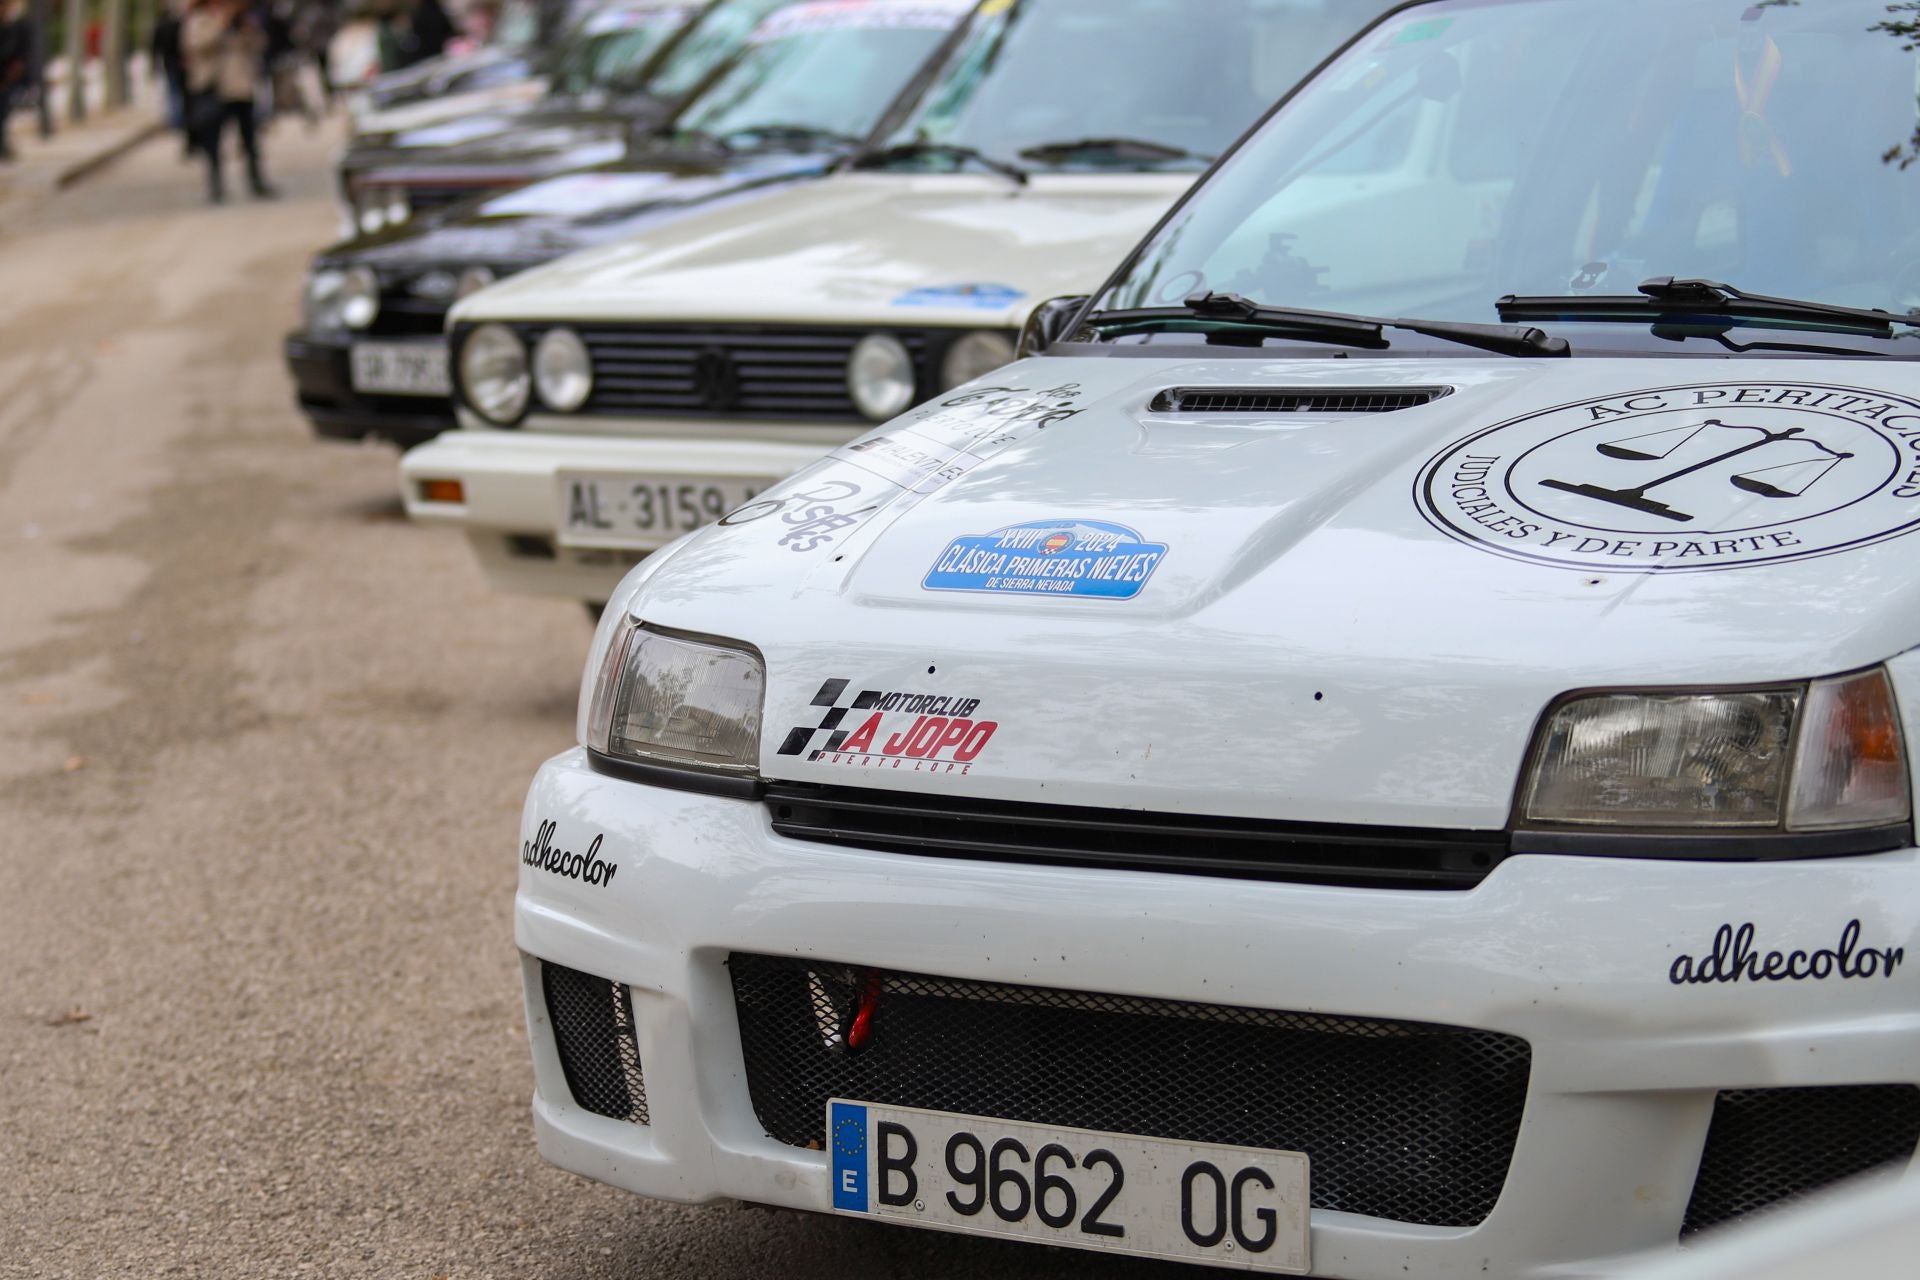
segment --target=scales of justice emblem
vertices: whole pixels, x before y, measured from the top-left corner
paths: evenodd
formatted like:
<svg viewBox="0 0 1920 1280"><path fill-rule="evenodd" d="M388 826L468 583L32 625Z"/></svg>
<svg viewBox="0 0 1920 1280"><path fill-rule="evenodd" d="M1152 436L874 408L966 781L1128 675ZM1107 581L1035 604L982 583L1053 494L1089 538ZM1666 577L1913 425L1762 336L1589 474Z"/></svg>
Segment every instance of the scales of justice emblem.
<svg viewBox="0 0 1920 1280"><path fill-rule="evenodd" d="M1696 516L1649 495L1690 476L1745 459L1723 476L1733 488L1771 499L1797 498L1807 493L1852 453L1833 449L1798 427L1776 430L1709 418L1696 424L1603 441L1594 446L1595 452L1609 459L1640 463L1659 463L1684 449L1707 430L1745 434L1728 438L1732 447L1625 488L1547 478L1539 481L1540 486L1592 499L1680 523L1692 522Z"/></svg>

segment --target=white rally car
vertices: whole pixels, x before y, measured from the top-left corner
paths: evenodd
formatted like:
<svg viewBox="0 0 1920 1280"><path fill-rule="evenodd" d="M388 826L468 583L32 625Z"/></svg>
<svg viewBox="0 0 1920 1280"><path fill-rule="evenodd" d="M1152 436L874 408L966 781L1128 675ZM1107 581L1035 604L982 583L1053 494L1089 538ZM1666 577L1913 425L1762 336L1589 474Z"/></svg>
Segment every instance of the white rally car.
<svg viewBox="0 0 1920 1280"><path fill-rule="evenodd" d="M413 518L463 527L494 586L601 602L640 556L726 511L869 426L1011 359L1020 326L1039 299L1092 288L1219 151L1296 79L1383 6L1365 0L981 0L917 96L885 119L828 119L820 102L795 102L786 120L725 120L732 134L875 133L870 151L830 179L687 218L617 246L573 256L466 299L452 314L453 361L463 425L404 458L401 484ZM779 25L952 23L951 9L907 0L833 0L776 15Z"/></svg>
<svg viewBox="0 0 1920 1280"><path fill-rule="evenodd" d="M1911 1167L1920 1135L1920 861L1911 818L1920 693L1920 350L1914 88L1917 57L1876 0L1432 0L1400 8L1331 61L1212 173L1033 357L902 416L640 565L611 600L589 658L576 748L543 766L525 803L517 907L542 1154L565 1168L657 1198L747 1200L947 1231L1349 1280L1616 1276L1677 1253L1691 1234L1867 1169Z"/></svg>

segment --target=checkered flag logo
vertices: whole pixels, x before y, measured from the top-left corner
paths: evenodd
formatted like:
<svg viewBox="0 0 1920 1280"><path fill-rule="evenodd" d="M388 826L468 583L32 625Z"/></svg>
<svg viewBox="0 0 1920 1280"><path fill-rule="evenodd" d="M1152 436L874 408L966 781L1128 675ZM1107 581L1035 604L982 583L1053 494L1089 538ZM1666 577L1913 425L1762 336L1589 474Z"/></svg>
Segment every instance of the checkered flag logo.
<svg viewBox="0 0 1920 1280"><path fill-rule="evenodd" d="M851 682L846 679L830 679L824 682L810 706L827 709L818 724L797 726L791 729L777 752L783 756L806 756L810 761L837 750L849 735L849 731L838 727L850 711L871 709L883 696L881 691L863 690L854 695L849 705L840 704ZM816 750L811 747L817 737L823 733L828 735L824 746Z"/></svg>

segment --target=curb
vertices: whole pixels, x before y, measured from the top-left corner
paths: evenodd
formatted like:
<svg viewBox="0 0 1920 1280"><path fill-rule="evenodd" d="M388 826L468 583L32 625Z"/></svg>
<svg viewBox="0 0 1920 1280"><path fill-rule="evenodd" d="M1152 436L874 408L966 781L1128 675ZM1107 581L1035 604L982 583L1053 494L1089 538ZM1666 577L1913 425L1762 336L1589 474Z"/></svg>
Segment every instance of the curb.
<svg viewBox="0 0 1920 1280"><path fill-rule="evenodd" d="M55 190L63 190L81 181L146 142L168 130L167 124L160 120L153 120L91 154L67 165L54 176Z"/></svg>

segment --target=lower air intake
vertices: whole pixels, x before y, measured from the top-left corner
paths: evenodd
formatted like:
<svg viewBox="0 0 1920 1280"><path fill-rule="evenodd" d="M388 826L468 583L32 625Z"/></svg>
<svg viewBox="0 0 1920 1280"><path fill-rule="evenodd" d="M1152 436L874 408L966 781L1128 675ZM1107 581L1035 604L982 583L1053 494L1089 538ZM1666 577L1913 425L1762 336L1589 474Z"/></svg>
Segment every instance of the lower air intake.
<svg viewBox="0 0 1920 1280"><path fill-rule="evenodd" d="M1417 407L1452 393L1451 386L1416 386L1383 388L1347 387L1175 387L1161 391L1150 404L1152 412L1182 414L1269 414L1292 413L1343 414L1377 414Z"/></svg>
<svg viewBox="0 0 1920 1280"><path fill-rule="evenodd" d="M541 965L544 997L564 1075L575 1103L588 1112L641 1124L649 1123L647 1102L628 989L623 984L544 961Z"/></svg>
<svg viewBox="0 0 1920 1280"><path fill-rule="evenodd" d="M1853 1086L1727 1090L1718 1095L1704 1152L1684 1221L1683 1234L1724 1223L1886 1164L1911 1160L1920 1141L1920 1088L1912 1085Z"/></svg>
<svg viewBox="0 0 1920 1280"><path fill-rule="evenodd" d="M818 1149L823 1143L825 1106L831 1097L1161 1138L1305 1152L1311 1157L1313 1206L1420 1224L1469 1227L1484 1220L1500 1196L1520 1126L1530 1071L1530 1048L1515 1036L1442 1025L1307 1014L967 981L736 953L730 964L751 1101L766 1132L782 1143ZM845 1033L862 998L874 998L867 1042L858 1053L845 1049Z"/></svg>

